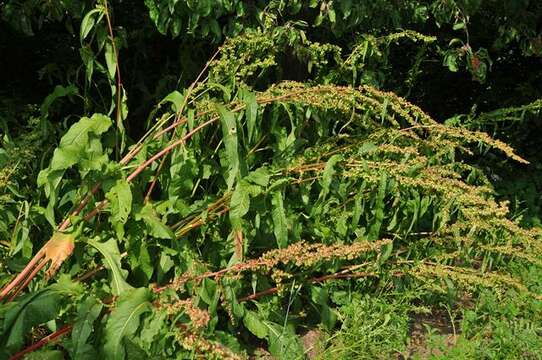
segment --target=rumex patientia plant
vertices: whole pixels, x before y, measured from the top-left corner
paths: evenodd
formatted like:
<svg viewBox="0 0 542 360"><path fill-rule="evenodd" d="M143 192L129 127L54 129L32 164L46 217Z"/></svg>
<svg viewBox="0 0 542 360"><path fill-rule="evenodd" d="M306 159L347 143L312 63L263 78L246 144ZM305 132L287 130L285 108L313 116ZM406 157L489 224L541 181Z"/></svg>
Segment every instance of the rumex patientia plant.
<svg viewBox="0 0 542 360"><path fill-rule="evenodd" d="M522 229L507 217L506 205L492 199L492 190L481 172L460 159L469 157L474 142L523 162L509 147L481 133L438 124L415 106L394 95L368 87L307 86L293 82L278 84L259 94L242 87L229 103L223 103L211 94L185 105L184 114L164 112L145 140L132 146L121 163L110 160L99 139L111 129L111 121L101 114L79 120L63 137L48 167L41 172L38 182L47 189L55 220L62 209L78 208L64 232L56 232L43 249L44 258L13 288L4 288L3 297L11 294L8 313L18 314L4 319L7 349L17 350L24 342L14 329L28 330L44 320L33 313L41 300L50 317L65 334L62 324L70 324L71 336L64 336L60 343L74 356L98 351L111 358L121 358L133 351L152 354L166 351L213 352L221 356L243 356L245 344L230 333L236 329L246 329L250 335L267 342L272 351L304 352L295 336L295 320L305 300L315 305L305 316L332 329L336 320L326 284L356 281L364 291L420 283L434 293L445 291L444 277L466 288L487 287L497 290L511 286L527 294L530 290L517 279L498 271L517 261L538 264L538 232ZM77 170L83 184L80 194L91 193L81 205L56 206L56 199L72 181L65 179L63 172ZM47 287L31 279L51 259L50 277L64 261L59 281ZM178 109L184 105L181 93L166 98ZM29 283L34 290L26 295L15 297ZM500 254L498 263L487 261L495 254ZM83 342L75 341L81 332L87 335ZM23 317L35 320L18 325ZM285 314L284 301L291 302ZM156 188L147 194L151 183ZM481 267L467 265L481 262Z"/></svg>
<svg viewBox="0 0 542 360"><path fill-rule="evenodd" d="M1 356L20 356L46 345L53 354L79 358L195 357L242 358L252 355L256 347L263 347L276 357L303 358L305 350L298 338L308 328L336 329L338 320L335 300L347 290L376 297L407 290L416 292L411 302L430 306L430 300L459 292L474 293L488 289L499 296L510 290L536 301L541 298L536 289L510 268L540 268L540 231L523 228L509 216L507 204L497 200L490 181L472 159L474 154L527 163L508 146L482 132L439 123L407 100L364 83L378 84L377 76L369 76L373 67L386 68L389 46L403 38L429 47L436 39L406 30L381 37L367 36L345 57L337 46L306 41L296 48L296 56L309 60L317 79L311 82L270 81L285 50L299 43L283 27L273 33L254 31L229 39L190 88L169 93L151 112L147 133L134 144L126 140L123 125L127 115L113 31L107 23L107 7L86 15L81 35L86 50L95 49L97 57L83 57L87 83L95 81L89 67L98 68L98 54L104 57L105 83L111 88L111 105L103 112L80 118L64 134L36 179L40 231L51 236L41 249L24 246L25 258L35 257L26 264L18 264L0 293ZM2 184L17 180L17 165L10 161L1 174ZM331 21L333 6L319 8ZM34 219L22 209L14 219ZM40 272L50 263L44 278Z"/></svg>

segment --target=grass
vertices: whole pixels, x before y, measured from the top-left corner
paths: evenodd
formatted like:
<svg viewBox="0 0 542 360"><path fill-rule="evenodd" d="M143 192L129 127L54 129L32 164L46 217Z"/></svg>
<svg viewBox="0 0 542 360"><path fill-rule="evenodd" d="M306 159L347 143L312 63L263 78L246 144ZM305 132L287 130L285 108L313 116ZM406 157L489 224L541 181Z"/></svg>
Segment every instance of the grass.
<svg viewBox="0 0 542 360"><path fill-rule="evenodd" d="M339 319L342 324L337 332L327 334L327 338L322 345L325 349L317 359L459 359L542 359L542 301L520 294L513 290L500 295L490 290L484 290L472 297L467 292L451 298L444 296L440 299L434 298L434 304L431 308L419 307L409 300L409 293L398 293L394 296L382 297L362 296L356 293L344 294L343 298L333 298L339 305ZM542 284L542 274L533 267L518 269L532 289L539 289Z"/></svg>

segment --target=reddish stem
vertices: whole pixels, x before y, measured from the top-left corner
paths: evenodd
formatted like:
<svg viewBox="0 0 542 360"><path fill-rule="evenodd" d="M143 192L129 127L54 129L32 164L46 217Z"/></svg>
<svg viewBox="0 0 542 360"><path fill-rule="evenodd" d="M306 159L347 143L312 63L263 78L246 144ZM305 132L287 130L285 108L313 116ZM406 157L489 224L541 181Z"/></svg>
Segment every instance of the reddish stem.
<svg viewBox="0 0 542 360"><path fill-rule="evenodd" d="M159 166L155 173L153 181L151 183L148 188L147 192L145 196L144 201L146 203L148 202L153 191L159 176L167 157L164 157L161 161Z"/></svg>
<svg viewBox="0 0 542 360"><path fill-rule="evenodd" d="M32 259L22 271L4 288L0 294L0 301L6 297L9 293L14 288L25 278L27 274L31 272L34 267L44 256L44 252L40 250Z"/></svg>
<svg viewBox="0 0 542 360"><path fill-rule="evenodd" d="M220 117L214 117L209 120L199 125L180 139L174 142L147 160L142 164L137 167L127 178L127 182L130 182L146 168L155 161L163 156L168 153L176 147L186 142L186 140L193 136L196 132L218 120Z"/></svg>
<svg viewBox="0 0 542 360"><path fill-rule="evenodd" d="M97 182L91 190L79 204L77 208L71 213L71 216L75 216L79 215L84 208L89 202L91 199L97 192L101 186L101 182ZM66 230L69 225L70 225L71 221L69 217L67 217L58 227L58 231L62 231Z"/></svg>
<svg viewBox="0 0 542 360"><path fill-rule="evenodd" d="M9 299L8 302L12 301L18 294L21 291L25 288L40 270L47 264L48 260L46 257L42 262L38 264L28 276L23 283L23 284L16 289Z"/></svg>
<svg viewBox="0 0 542 360"><path fill-rule="evenodd" d="M58 338L72 331L72 325L67 325L43 338L42 339L26 348L10 357L9 360L15 360L22 359L25 355L38 349L44 346Z"/></svg>

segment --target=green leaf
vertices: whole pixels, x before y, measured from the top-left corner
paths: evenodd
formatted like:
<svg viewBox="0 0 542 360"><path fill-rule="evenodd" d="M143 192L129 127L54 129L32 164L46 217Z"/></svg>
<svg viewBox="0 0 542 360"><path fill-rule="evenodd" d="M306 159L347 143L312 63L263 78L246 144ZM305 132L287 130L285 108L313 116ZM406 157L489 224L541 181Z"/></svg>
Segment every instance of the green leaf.
<svg viewBox="0 0 542 360"><path fill-rule="evenodd" d="M89 83L91 82L94 69L95 56L90 46L84 46L79 49L79 52L82 60L85 67L86 82Z"/></svg>
<svg viewBox="0 0 542 360"><path fill-rule="evenodd" d="M78 90L76 86L72 84L65 87L60 85L56 86L51 94L47 95L40 108L42 118L43 117L47 117L49 109L53 102L62 97L79 94Z"/></svg>
<svg viewBox="0 0 542 360"><path fill-rule="evenodd" d="M208 311L211 315L215 315L218 303L220 299L221 292L218 287L217 283L213 280L209 279L203 279L202 286L199 294L201 298L208 306Z"/></svg>
<svg viewBox="0 0 542 360"><path fill-rule="evenodd" d="M111 214L109 219L115 228L119 239L124 238L124 225L128 219L128 215L130 214L132 205L132 194L129 183L124 179L117 180L116 184L107 192L106 197L109 200L111 208Z"/></svg>
<svg viewBox="0 0 542 360"><path fill-rule="evenodd" d="M380 265L384 264L387 259L391 256L393 248L393 242L392 242L385 244L382 248L383 251L382 251L378 259L379 261L379 265Z"/></svg>
<svg viewBox="0 0 542 360"><path fill-rule="evenodd" d="M150 303L151 295L149 290L145 288L138 288L125 291L120 296L115 307L108 318L105 329L105 343L103 347L103 354L106 359L121 360L125 360L125 350L123 340L126 336L128 338L135 334L140 324L140 318L142 314L150 310Z"/></svg>
<svg viewBox="0 0 542 360"><path fill-rule="evenodd" d="M228 189L232 190L235 180L240 177L240 162L238 149L237 126L235 117L233 113L225 108L224 106L217 104L216 107L220 115L222 127L223 141L225 146L227 166L227 175L225 176Z"/></svg>
<svg viewBox="0 0 542 360"><path fill-rule="evenodd" d="M25 341L25 336L33 327L47 322L56 318L61 308L61 300L64 298L77 295L81 293L82 289L81 285L77 284L70 280L68 276L61 276L58 282L46 288L19 298L17 302L8 303L0 307L0 315L5 311L4 316L3 327L0 331L0 342L7 351L18 351Z"/></svg>
<svg viewBox="0 0 542 360"><path fill-rule="evenodd" d="M322 179L320 182L322 189L318 199L324 200L328 194L329 190L333 177L335 173L335 165L342 159L342 155L332 155L327 162L324 171L322 175Z"/></svg>
<svg viewBox="0 0 542 360"><path fill-rule="evenodd" d="M251 172L242 180L258 185L262 187L266 187L269 184L270 176L269 170L265 167L261 167Z"/></svg>
<svg viewBox="0 0 542 360"><path fill-rule="evenodd" d="M258 338L263 339L267 336L267 328L265 324L261 321L256 313L252 311L246 310L243 319L243 323L248 330Z"/></svg>
<svg viewBox="0 0 542 360"><path fill-rule="evenodd" d="M147 229L150 234L151 235L157 238L168 239L174 239L175 236L171 229L160 220L156 214L154 209L151 204L145 204L139 211L135 213L136 220L143 220L147 226Z"/></svg>
<svg viewBox="0 0 542 360"><path fill-rule="evenodd" d="M273 228L274 234L279 248L285 248L288 244L288 228L286 216L284 207L283 203L283 199L282 192L278 191L272 193L272 198L271 200L273 208L272 210Z"/></svg>
<svg viewBox="0 0 542 360"><path fill-rule="evenodd" d="M123 340L123 344L125 349L126 355L126 359L133 360L148 360L149 356L140 346L130 339L124 336Z"/></svg>
<svg viewBox="0 0 542 360"><path fill-rule="evenodd" d="M89 239L87 243L97 249L102 255L104 259L104 266L110 270L111 280L111 287L113 295L120 295L133 288L125 281L128 272L121 267L121 256L115 239L111 239L105 242L98 242L97 239Z"/></svg>
<svg viewBox="0 0 542 360"><path fill-rule="evenodd" d="M339 5L343 14L343 19L347 19L350 16L352 8L352 0L342 0Z"/></svg>
<svg viewBox="0 0 542 360"><path fill-rule="evenodd" d="M459 70L459 66L458 64L459 56L456 50L451 50L446 53L446 54L444 58L444 65L448 67L449 70L453 72L457 72Z"/></svg>
<svg viewBox="0 0 542 360"><path fill-rule="evenodd" d="M458 22L453 25L453 30L457 30L464 29L466 26L467 25L463 22Z"/></svg>
<svg viewBox="0 0 542 360"><path fill-rule="evenodd" d="M162 328L163 328L167 320L168 316L165 312L158 312L154 311L145 318L144 322L139 339L140 339L140 343L148 345L145 347L148 348L149 346L158 342L157 338L160 337Z"/></svg>
<svg viewBox="0 0 542 360"><path fill-rule="evenodd" d="M179 91L175 90L169 94L163 99L160 102L160 104L168 103L168 102L172 104L174 111L178 112L180 108L184 101L184 97Z"/></svg>
<svg viewBox="0 0 542 360"><path fill-rule="evenodd" d="M326 305L321 307L320 314L322 323L326 328L326 329L330 331L333 330L336 324L337 320L337 313L330 307Z"/></svg>
<svg viewBox="0 0 542 360"><path fill-rule="evenodd" d="M121 154L124 150L126 145L126 132L124 124L124 121L127 119L129 110L128 107L128 102L127 93L123 85L120 89L122 96L121 95L120 112L120 116L117 116L117 129L120 136L120 150Z"/></svg>
<svg viewBox="0 0 542 360"><path fill-rule="evenodd" d="M80 38L81 42L86 38L94 26L96 22L96 17L99 13L103 16L103 12L102 9L94 9L90 11L84 16L84 17L81 23L80 32Z"/></svg>
<svg viewBox="0 0 542 360"><path fill-rule="evenodd" d="M18 351L24 343L26 334L35 326L56 318L57 315L60 310L60 301L62 297L60 293L56 292L52 292L46 289L27 295L22 298L16 303L12 303L10 308L6 311L3 330L0 337L3 341L1 342L8 351Z"/></svg>
<svg viewBox="0 0 542 360"><path fill-rule="evenodd" d="M320 316L322 323L328 330L332 330L335 326L337 319L337 315L334 310L329 307L328 302L328 298L329 298L327 289L322 287L312 286L311 289L311 298L313 302L319 305L320 309Z"/></svg>
<svg viewBox="0 0 542 360"><path fill-rule="evenodd" d="M235 231L241 228L241 220L244 215L249 211L250 205L250 199L246 184L243 180L242 182L238 183L232 195L230 202L230 220Z"/></svg>
<svg viewBox="0 0 542 360"><path fill-rule="evenodd" d="M387 182L387 177L385 174L381 176L376 196L374 202L373 209L374 217L371 225L369 229L368 237L370 240L374 240L378 238L380 234L380 230L384 219L384 210L385 206L384 199L386 194Z"/></svg>
<svg viewBox="0 0 542 360"><path fill-rule="evenodd" d="M109 77L111 81L114 81L115 76L116 72L117 60L117 56L113 48L112 44L109 42L105 44L105 58L107 66Z"/></svg>
<svg viewBox="0 0 542 360"><path fill-rule="evenodd" d="M328 15L331 23L336 23L336 14L335 10L330 8L328 11Z"/></svg>
<svg viewBox="0 0 542 360"><path fill-rule="evenodd" d="M248 138L249 144L253 140L256 127L257 116L258 110L258 104L256 99L256 95L252 92L248 90L244 90L242 93L242 97L244 102L246 106L246 119L248 134Z"/></svg>
<svg viewBox="0 0 542 360"><path fill-rule="evenodd" d="M72 335L71 333L72 347L70 353L73 359L90 360L95 359L98 354L96 350L87 341L94 329L93 324L100 314L102 310L103 306L94 296L90 296L80 305L77 316L77 319L73 326Z"/></svg>
<svg viewBox="0 0 542 360"><path fill-rule="evenodd" d="M107 157L102 154L102 148L98 137L109 129L112 123L108 117L100 114L95 114L90 118L84 117L79 121L70 127L66 134L62 137L59 146L55 150L51 161L49 167L43 170L38 174L37 185L44 187L46 195L49 198L51 206L55 204L56 190L66 170L76 164L81 163L83 170L98 169L107 162Z"/></svg>
<svg viewBox="0 0 542 360"><path fill-rule="evenodd" d="M294 326L291 324L284 326L268 321L265 322L268 329L268 336L269 350L272 355L279 359L297 359L302 358L305 356L303 348L295 332Z"/></svg>

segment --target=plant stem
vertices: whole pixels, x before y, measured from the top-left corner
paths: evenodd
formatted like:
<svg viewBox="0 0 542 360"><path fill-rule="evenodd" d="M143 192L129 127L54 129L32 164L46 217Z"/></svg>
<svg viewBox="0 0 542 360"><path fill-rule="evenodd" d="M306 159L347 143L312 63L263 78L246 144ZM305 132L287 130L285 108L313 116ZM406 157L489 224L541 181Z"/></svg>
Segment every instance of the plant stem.
<svg viewBox="0 0 542 360"><path fill-rule="evenodd" d="M66 334L70 333L73 327L72 325L67 325L47 336L42 339L10 357L9 360L15 360L22 359L25 355L34 351L50 343L56 339Z"/></svg>

